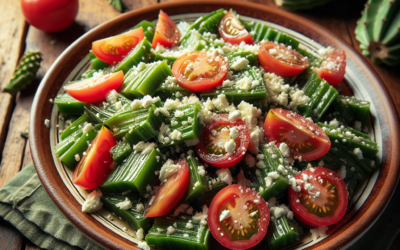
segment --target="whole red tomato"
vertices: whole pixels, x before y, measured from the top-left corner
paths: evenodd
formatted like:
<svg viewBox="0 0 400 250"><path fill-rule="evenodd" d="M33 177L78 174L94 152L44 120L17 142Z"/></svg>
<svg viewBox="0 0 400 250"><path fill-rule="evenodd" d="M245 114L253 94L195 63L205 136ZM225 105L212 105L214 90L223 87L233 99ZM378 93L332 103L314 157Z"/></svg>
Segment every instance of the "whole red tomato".
<svg viewBox="0 0 400 250"><path fill-rule="evenodd" d="M24 15L28 23L46 32L55 32L63 30L70 26L73 22L75 18L78 11L79 5L78 0L21 0L21 7Z"/></svg>

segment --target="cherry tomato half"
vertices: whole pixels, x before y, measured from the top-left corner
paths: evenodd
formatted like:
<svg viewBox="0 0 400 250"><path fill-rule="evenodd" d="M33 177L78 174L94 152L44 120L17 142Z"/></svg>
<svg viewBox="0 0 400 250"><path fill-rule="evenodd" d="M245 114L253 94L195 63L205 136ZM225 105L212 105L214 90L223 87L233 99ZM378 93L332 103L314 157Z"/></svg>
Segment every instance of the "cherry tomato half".
<svg viewBox="0 0 400 250"><path fill-rule="evenodd" d="M112 90L118 90L122 84L124 76L123 70L118 72L96 77L96 76L86 79L80 81L64 87L65 90L74 98L82 102L91 103L102 101L106 99L106 95Z"/></svg>
<svg viewBox="0 0 400 250"><path fill-rule="evenodd" d="M250 135L247 127L244 121L240 120L240 119L232 121L228 120L228 114L219 114L214 117L212 123L204 128L203 132L200 138L200 142L196 146L196 151L199 157L205 162L213 166L223 168L229 168L239 163L244 158L250 142ZM232 148L232 153L227 152L230 143ZM237 138L234 138L233 134L236 134Z"/></svg>
<svg viewBox="0 0 400 250"><path fill-rule="evenodd" d="M235 16L231 9L221 20L219 26L219 32L224 41L228 42L232 44L239 44L243 41L247 44L253 44L254 40L245 28L241 23Z"/></svg>
<svg viewBox="0 0 400 250"><path fill-rule="evenodd" d="M260 63L264 69L268 72L274 73L279 76L286 77L292 77L297 75L301 73L309 65L307 57L302 56L299 52L285 47L285 45L267 41L259 44L259 51L258 58Z"/></svg>
<svg viewBox="0 0 400 250"><path fill-rule="evenodd" d="M173 74L177 80L180 85L185 88L194 92L198 92L213 88L221 84L226 77L228 72L228 64L226 59L220 55L207 52L195 51L183 55L177 59L173 65L172 70Z"/></svg>
<svg viewBox="0 0 400 250"><path fill-rule="evenodd" d="M99 40L92 43L92 50L96 57L102 61L113 65L117 63L122 60L124 56L128 54L144 37L143 27L128 31L119 35Z"/></svg>
<svg viewBox="0 0 400 250"><path fill-rule="evenodd" d="M161 10L160 9L159 18L156 27L156 31L153 39L152 46L154 48L159 44L165 47L170 47L174 46L179 45L179 41L181 36L180 32L177 27L175 23L171 20L167 14Z"/></svg>
<svg viewBox="0 0 400 250"><path fill-rule="evenodd" d="M346 55L344 51L340 50L335 50L329 54L326 59L322 63L318 73L318 76L327 81L330 85L334 86L340 83L343 79L345 74L346 62Z"/></svg>
<svg viewBox="0 0 400 250"><path fill-rule="evenodd" d="M298 219L305 224L311 227L326 226L334 224L340 221L345 215L348 203L348 194L346 184L336 172L324 167L316 167L307 169L295 176L299 190L294 191L292 187L289 188L289 202L295 216Z"/></svg>
<svg viewBox="0 0 400 250"><path fill-rule="evenodd" d="M265 135L269 141L276 141L278 146L284 141L289 147L291 151L291 156L296 157L301 157L302 160L311 161L319 158L326 154L329 150L331 145L329 138L322 129L311 121L298 114L284 109L279 108L275 109L271 109L266 118L264 125Z"/></svg>
<svg viewBox="0 0 400 250"><path fill-rule="evenodd" d="M112 157L110 151L117 143L113 136L112 132L105 127L103 127L100 131L89 147L76 168L73 174L73 183L82 187L89 190L93 190L103 183L115 165Z"/></svg>
<svg viewBox="0 0 400 250"><path fill-rule="evenodd" d="M22 11L28 23L45 32L55 32L63 30L70 26L73 23L76 16L79 8L79 4L78 0L21 0L21 5Z"/></svg>
<svg viewBox="0 0 400 250"><path fill-rule="evenodd" d="M179 166L179 170L167 178L165 182L162 182L162 185L155 196L151 199L147 208L145 212L145 217L157 217L165 215L172 211L186 193L189 183L189 169L187 164L184 160L177 163Z"/></svg>
<svg viewBox="0 0 400 250"><path fill-rule="evenodd" d="M270 212L266 203L260 195L255 191L240 185L234 184L227 187L218 192L211 202L208 213L208 222L211 233L218 242L229 249L248 249L258 244L263 239L266 234L270 219Z"/></svg>

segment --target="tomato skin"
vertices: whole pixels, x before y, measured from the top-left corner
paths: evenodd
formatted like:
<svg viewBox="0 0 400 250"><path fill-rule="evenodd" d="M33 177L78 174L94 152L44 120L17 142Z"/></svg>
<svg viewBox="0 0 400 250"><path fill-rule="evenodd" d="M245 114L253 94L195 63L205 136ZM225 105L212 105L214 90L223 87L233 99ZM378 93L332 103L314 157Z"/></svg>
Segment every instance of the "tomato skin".
<svg viewBox="0 0 400 250"><path fill-rule="evenodd" d="M211 124L206 126L205 127L202 134L200 138L200 142L196 146L196 151L199 157L206 163L216 167L223 168L229 168L239 163L245 156L247 150L250 143L250 134L245 122L240 119L232 121L229 121L228 114L220 114L215 116ZM231 154L226 153L222 155L209 154L206 149L205 140L212 132L211 131L221 126L227 126L234 127L238 128L239 136L235 139L236 147L235 151Z"/></svg>
<svg viewBox="0 0 400 250"><path fill-rule="evenodd" d="M189 183L189 169L187 163L183 160L178 162L179 166L178 172L170 176L164 184L161 187L155 196L150 206L146 208L145 217L157 217L165 215L172 211L179 202L184 196L187 190Z"/></svg>
<svg viewBox="0 0 400 250"><path fill-rule="evenodd" d="M274 73L279 76L286 77L292 77L297 75L301 73L304 69L308 67L308 59L304 57L296 51L287 49L283 44L277 44L273 42L266 41L261 43L260 42L258 58L260 63L264 69L268 72ZM276 58L270 54L270 50L278 48L281 51L288 51L299 59L296 63L288 63Z"/></svg>
<svg viewBox="0 0 400 250"><path fill-rule="evenodd" d="M247 44L253 44L254 40L245 28L235 16L232 11L231 9L221 20L219 26L218 30L223 40L232 44L237 44L239 45L242 41L246 43ZM230 33L234 33L235 34L230 34Z"/></svg>
<svg viewBox="0 0 400 250"><path fill-rule="evenodd" d="M208 222L211 233L218 242L229 249L248 249L258 244L266 235L270 219L270 212L268 206L261 196L259 196L257 192L240 185L234 184L226 187L218 192L211 202L208 213ZM258 219L257 224L258 228L258 232L249 239L247 240L231 240L225 230L223 229L219 220L220 211L229 208L231 215L235 220L239 217L244 217L249 213L239 204L248 201L257 207L261 215ZM255 198L259 200L259 203L254 203Z"/></svg>
<svg viewBox="0 0 400 250"><path fill-rule="evenodd" d="M211 53L198 51L194 51L183 55L176 60L173 65L172 70L174 76L177 80L180 85L185 88L194 92L198 92L210 89L222 84L226 77L228 73L228 64L227 60L223 57L219 55L215 56L211 55ZM216 75L210 77L198 78L193 80L189 80L185 78L185 72L187 67L187 63L190 62L194 63L196 59L201 59L201 65L199 70L205 72L204 67L208 58L213 58L211 57L218 58L219 61L214 61L215 64L218 65Z"/></svg>
<svg viewBox="0 0 400 250"><path fill-rule="evenodd" d="M106 99L106 95L112 90L118 90L122 84L124 76L123 70L118 72L106 75L99 79L94 83L93 82L95 78L88 78L64 87L65 90L74 98L82 102L91 103L102 101Z"/></svg>
<svg viewBox="0 0 400 250"><path fill-rule="evenodd" d="M57 32L65 29L71 25L74 21L78 11L79 5L78 0L21 0L21 5L22 11L28 23L29 23L39 29L49 33L53 32Z"/></svg>
<svg viewBox="0 0 400 250"><path fill-rule="evenodd" d="M134 29L115 36L99 40L92 43L92 50L96 57L102 61L113 65L117 63L122 60L124 56L128 54L145 36L142 27Z"/></svg>
<svg viewBox="0 0 400 250"><path fill-rule="evenodd" d="M313 178L318 178L319 175L323 179L329 180L331 183L335 184L338 194L339 198L337 207L332 217L320 217L316 215L312 214L300 203L295 201L299 200L299 195L304 194L309 195L309 192L304 189L304 183L300 183L301 192L295 192L291 186L289 189L289 203L291 207L296 218L306 225L312 227L323 226L327 226L332 225L340 221L344 216L346 212L348 204L348 193L347 188L345 183L339 175L335 172L329 169L324 167L319 166L312 169L307 169L295 176L295 180L303 180L303 173ZM317 185L318 181L314 181L313 185ZM318 186L316 189L320 190Z"/></svg>
<svg viewBox="0 0 400 250"><path fill-rule="evenodd" d="M85 155L82 158L78 165L75 169L73 175L73 183L82 187L86 189L91 190L95 189L102 184L109 174L115 165L115 162L114 162L110 152L111 148L117 144L117 143L113 136L112 132L105 127L102 128L87 150Z"/></svg>
<svg viewBox="0 0 400 250"><path fill-rule="evenodd" d="M296 158L301 156L301 160L311 161L319 158L326 154L329 150L331 145L329 138L322 129L311 121L296 113L280 108L276 108L269 111L264 124L265 135L269 141L276 141L278 146L283 142L287 143L291 151L291 156ZM303 150L295 147L294 143L300 144L305 143L310 143L310 147Z"/></svg>
<svg viewBox="0 0 400 250"><path fill-rule="evenodd" d="M157 22L155 34L153 38L152 45L153 48L156 48L157 44L170 48L170 47L179 45L179 41L181 37L180 31L178 29L176 25L169 17L166 13L161 10L160 10L158 22Z"/></svg>
<svg viewBox="0 0 400 250"><path fill-rule="evenodd" d="M318 76L323 79L327 81L331 86L335 86L340 83L343 79L345 74L346 62L346 55L344 51L340 50L334 50L332 53L327 56L326 60L322 63L318 73Z"/></svg>

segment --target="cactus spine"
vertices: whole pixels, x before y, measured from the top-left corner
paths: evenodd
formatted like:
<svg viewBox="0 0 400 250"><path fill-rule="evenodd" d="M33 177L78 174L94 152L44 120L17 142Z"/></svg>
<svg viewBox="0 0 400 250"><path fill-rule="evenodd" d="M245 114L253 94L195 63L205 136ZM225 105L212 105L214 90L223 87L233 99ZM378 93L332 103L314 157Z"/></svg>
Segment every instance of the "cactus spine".
<svg viewBox="0 0 400 250"><path fill-rule="evenodd" d="M22 57L18 66L15 70L9 84L5 87L4 92L8 92L12 95L14 95L19 91L25 88L29 84L31 83L40 67L40 63L42 60L41 52L37 51L28 52Z"/></svg>
<svg viewBox="0 0 400 250"><path fill-rule="evenodd" d="M363 55L371 57L373 62L378 64L383 63L393 66L400 63L400 0L368 0L365 6L365 8L355 30L356 39L360 42L360 47Z"/></svg>

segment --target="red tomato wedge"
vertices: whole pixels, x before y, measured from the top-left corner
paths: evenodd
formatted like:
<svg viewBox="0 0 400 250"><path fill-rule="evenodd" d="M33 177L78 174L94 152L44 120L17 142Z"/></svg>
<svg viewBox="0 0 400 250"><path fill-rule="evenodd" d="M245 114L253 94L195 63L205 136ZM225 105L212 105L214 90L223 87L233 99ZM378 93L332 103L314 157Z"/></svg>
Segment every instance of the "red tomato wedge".
<svg viewBox="0 0 400 250"><path fill-rule="evenodd" d="M239 163L244 158L250 142L250 135L246 124L240 119L232 121L228 120L228 114L220 114L215 116L211 124L206 126L205 127L201 136L200 141L196 146L196 151L199 157L205 162L213 166L221 168L229 168ZM237 138L234 138L233 134L236 134ZM233 152L229 152L230 149Z"/></svg>
<svg viewBox="0 0 400 250"><path fill-rule="evenodd" d="M248 249L258 244L263 239L266 234L270 219L270 212L266 203L260 195L255 191L240 185L234 184L227 187L218 192L211 202L208 213L208 222L211 233L218 242L229 249Z"/></svg>
<svg viewBox="0 0 400 250"><path fill-rule="evenodd" d="M91 103L102 101L106 99L106 95L112 90L118 90L122 84L124 76L123 70L118 72L105 75L101 75L97 76L76 82L70 85L65 86L64 89L74 98L82 102Z"/></svg>
<svg viewBox="0 0 400 250"><path fill-rule="evenodd" d="M114 162L110 152L111 148L117 144L117 143L113 136L112 132L105 127L103 127L100 131L89 147L76 168L73 174L73 183L82 187L89 190L93 190L103 183L115 165L115 162Z"/></svg>
<svg viewBox="0 0 400 250"><path fill-rule="evenodd" d="M329 138L322 129L311 121L298 114L284 109L279 108L275 109L271 109L266 118L264 125L265 135L269 141L276 141L278 146L284 141L289 147L291 152L291 156L303 160L309 161L317 159L323 156L329 151L331 144Z"/></svg>
<svg viewBox="0 0 400 250"><path fill-rule="evenodd" d="M307 57L302 56L300 53L290 48L286 48L285 45L267 41L259 44L259 51L258 58L260 63L264 69L268 72L274 73L279 76L286 77L292 77L297 75L301 73L309 65Z"/></svg>
<svg viewBox="0 0 400 250"><path fill-rule="evenodd" d="M216 87L221 84L226 77L228 72L228 64L227 60L223 57L221 55L207 52L194 51L183 55L177 59L173 65L172 70L173 74L177 80L180 85L185 88L194 92L199 92Z"/></svg>
<svg viewBox="0 0 400 250"><path fill-rule="evenodd" d="M311 227L326 226L334 224L340 221L345 215L348 204L348 194L346 184L336 172L324 167L308 168L294 177L297 183L296 192L291 186L289 189L289 202L295 216L303 223Z"/></svg>
<svg viewBox="0 0 400 250"><path fill-rule="evenodd" d="M170 47L174 46L179 45L179 41L181 36L180 32L177 27L175 23L171 20L167 14L161 10L160 9L159 18L157 22L155 34L152 43L152 47L154 48L159 44L165 47Z"/></svg>
<svg viewBox="0 0 400 250"><path fill-rule="evenodd" d="M119 35L111 37L96 41L92 43L92 50L96 57L100 59L101 61L106 62L112 65L117 63L122 60L124 56L128 54L145 36L142 27L136 29L128 31Z"/></svg>
<svg viewBox="0 0 400 250"><path fill-rule="evenodd" d="M187 164L184 160L177 163L178 167L178 170L161 183L161 187L158 191L156 195L152 197L146 209L145 213L145 217L157 217L165 215L172 211L186 193L189 183L189 169Z"/></svg>
<svg viewBox="0 0 400 250"><path fill-rule="evenodd" d="M254 40L245 28L241 23L235 16L231 9L221 20L219 26L219 32L224 41L228 42L232 44L239 44L243 41L247 44L253 44Z"/></svg>
<svg viewBox="0 0 400 250"><path fill-rule="evenodd" d="M340 83L343 79L345 74L346 62L346 55L344 51L340 50L333 50L332 52L327 55L325 60L322 63L320 68L318 72L318 76L327 81L330 85L334 86Z"/></svg>

